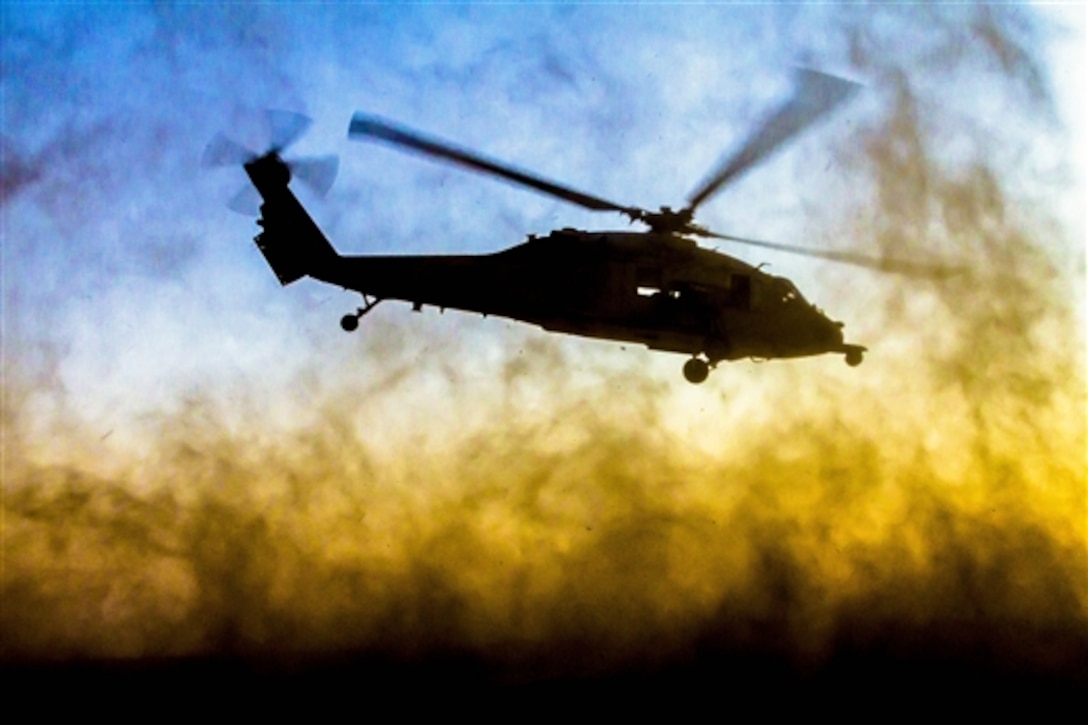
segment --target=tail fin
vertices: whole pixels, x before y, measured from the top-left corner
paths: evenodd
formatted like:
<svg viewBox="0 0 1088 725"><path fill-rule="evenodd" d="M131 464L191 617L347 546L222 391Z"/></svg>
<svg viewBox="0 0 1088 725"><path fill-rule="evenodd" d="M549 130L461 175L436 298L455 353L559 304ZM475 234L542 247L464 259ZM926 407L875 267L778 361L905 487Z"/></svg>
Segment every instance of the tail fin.
<svg viewBox="0 0 1088 725"><path fill-rule="evenodd" d="M288 187L290 176L282 162L276 156L267 156L245 165L246 169L264 202L260 207L261 215L257 222L264 230L253 239L282 285L287 285L304 276L316 273L340 257L330 243Z"/></svg>

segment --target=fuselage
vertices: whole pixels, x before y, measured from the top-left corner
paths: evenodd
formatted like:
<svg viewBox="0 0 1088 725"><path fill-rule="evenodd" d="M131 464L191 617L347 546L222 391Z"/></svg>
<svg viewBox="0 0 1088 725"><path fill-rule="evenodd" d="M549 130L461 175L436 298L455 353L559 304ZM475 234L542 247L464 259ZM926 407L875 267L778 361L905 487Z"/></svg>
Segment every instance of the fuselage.
<svg viewBox="0 0 1088 725"><path fill-rule="evenodd" d="M711 362L725 359L791 357L846 351L840 326L807 302L788 280L766 274L736 258L699 247L694 241L673 235L631 232L590 232L564 229L493 254L425 256L339 256L309 271L312 277L377 298L408 301L418 309L426 305L505 317L538 325L550 331L645 344L650 348L694 355L705 354Z"/></svg>

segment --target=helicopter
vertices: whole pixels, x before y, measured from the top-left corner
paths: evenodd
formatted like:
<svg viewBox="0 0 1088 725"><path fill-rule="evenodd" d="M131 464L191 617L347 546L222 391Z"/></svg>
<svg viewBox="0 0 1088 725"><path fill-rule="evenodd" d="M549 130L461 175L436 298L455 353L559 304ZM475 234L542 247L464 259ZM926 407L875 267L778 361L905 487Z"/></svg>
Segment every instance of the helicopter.
<svg viewBox="0 0 1088 725"><path fill-rule="evenodd" d="M494 253L454 255L343 255L337 252L288 186L297 177L322 194L330 188L338 167L336 156L287 161L281 153L309 127L310 119L287 111L269 111L273 142L265 153L256 154L219 133L203 154L207 167L241 163L260 199L259 233L254 240L280 283L285 286L305 276L362 294L362 305L341 318L341 328L350 333L381 301L407 301L417 313L427 306L503 317L539 326L547 331L644 345L650 349L687 355L681 371L688 382L701 384L721 361L808 357L828 353L842 354L848 366L860 365L867 347L844 342L843 326L808 301L788 278L772 275L744 261L698 244L695 238L707 238L817 257L886 271L913 272L914 265L842 251L809 248L731 236L694 224L695 211L725 186L784 146L786 142L853 96L860 85L816 70L797 70L795 93L773 113L689 195L686 206L676 211L666 205L656 211L620 204L583 192L372 115L356 112L349 125L348 139L377 142L481 172L591 210L620 213L645 230L593 231L563 228Z"/></svg>

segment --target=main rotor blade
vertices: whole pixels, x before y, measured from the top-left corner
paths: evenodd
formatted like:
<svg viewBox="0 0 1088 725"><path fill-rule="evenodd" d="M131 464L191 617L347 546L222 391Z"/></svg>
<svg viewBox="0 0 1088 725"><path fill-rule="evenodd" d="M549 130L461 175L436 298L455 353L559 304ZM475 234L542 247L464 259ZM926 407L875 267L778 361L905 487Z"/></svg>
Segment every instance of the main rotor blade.
<svg viewBox="0 0 1088 725"><path fill-rule="evenodd" d="M349 127L349 137L357 139L366 137L413 150L422 154L437 157L476 170L496 175L515 183L523 185L592 210L621 212L630 214L643 211L581 192L465 150L443 141L428 137L373 116L356 113Z"/></svg>
<svg viewBox="0 0 1088 725"><path fill-rule="evenodd" d="M309 127L312 123L312 119L302 114L291 111L269 109L265 113L270 132L270 148L277 153L281 152L299 138Z"/></svg>
<svg viewBox="0 0 1088 725"><path fill-rule="evenodd" d="M334 182L338 171L339 161L337 155L328 155L319 157L309 157L291 160L287 162L293 178L297 178L308 186L313 191L320 196L324 196L330 189Z"/></svg>
<svg viewBox="0 0 1088 725"><path fill-rule="evenodd" d="M257 156L253 152L221 133L217 133L207 145L201 159L201 165L206 168L243 165Z"/></svg>
<svg viewBox="0 0 1088 725"><path fill-rule="evenodd" d="M701 236L714 238L806 256L825 259L869 269L915 277L930 278L945 278L961 273L962 268L936 264L930 264L903 260L879 258L848 251L810 248L744 238L708 231L700 231Z"/></svg>
<svg viewBox="0 0 1088 725"><path fill-rule="evenodd" d="M799 69L797 73L797 89L792 98L764 121L752 136L735 152L721 163L719 169L690 195L688 209L693 210L727 183L770 156L790 139L837 106L849 99L860 86L856 83L808 69Z"/></svg>

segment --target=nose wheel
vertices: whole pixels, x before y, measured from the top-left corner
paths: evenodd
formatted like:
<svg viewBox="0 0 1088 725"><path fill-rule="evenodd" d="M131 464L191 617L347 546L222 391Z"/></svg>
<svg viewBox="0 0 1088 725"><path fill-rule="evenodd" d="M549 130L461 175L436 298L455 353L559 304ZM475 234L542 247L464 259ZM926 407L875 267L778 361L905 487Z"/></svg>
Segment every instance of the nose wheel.
<svg viewBox="0 0 1088 725"><path fill-rule="evenodd" d="M683 374L686 380L693 384L698 384L703 382L708 378L710 367L708 363L700 358L694 357L685 362L683 369Z"/></svg>

